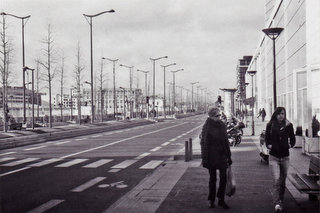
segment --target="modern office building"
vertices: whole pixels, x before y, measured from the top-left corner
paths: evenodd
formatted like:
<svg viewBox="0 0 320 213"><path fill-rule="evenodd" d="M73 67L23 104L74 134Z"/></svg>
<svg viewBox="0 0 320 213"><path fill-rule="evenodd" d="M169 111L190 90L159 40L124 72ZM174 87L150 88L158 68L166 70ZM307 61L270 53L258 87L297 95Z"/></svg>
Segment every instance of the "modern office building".
<svg viewBox="0 0 320 213"><path fill-rule="evenodd" d="M316 115L319 121L320 115L320 15L320 0L304 0L300 1L282 0L265 0L265 28L280 27L284 29L275 41L276 75L276 88L277 106L284 106L287 111L287 117L295 126L302 126L303 130L308 129L310 133L312 117ZM255 87L256 109L265 108L268 120L274 111L273 84L273 41L261 31L261 38L253 55L253 59L249 65L248 70L256 70L255 81ZM248 80L251 78L247 75Z"/></svg>

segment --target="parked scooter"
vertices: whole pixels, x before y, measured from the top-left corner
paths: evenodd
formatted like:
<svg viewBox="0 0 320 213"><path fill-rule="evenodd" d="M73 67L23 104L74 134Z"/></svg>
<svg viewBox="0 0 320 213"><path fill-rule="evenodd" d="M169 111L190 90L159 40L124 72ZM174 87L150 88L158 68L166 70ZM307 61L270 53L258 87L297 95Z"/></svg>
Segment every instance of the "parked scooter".
<svg viewBox="0 0 320 213"><path fill-rule="evenodd" d="M240 121L233 117L230 121L228 121L226 125L227 125L227 134L230 146L235 146L240 144L242 139L243 132L242 130L245 126L243 122Z"/></svg>

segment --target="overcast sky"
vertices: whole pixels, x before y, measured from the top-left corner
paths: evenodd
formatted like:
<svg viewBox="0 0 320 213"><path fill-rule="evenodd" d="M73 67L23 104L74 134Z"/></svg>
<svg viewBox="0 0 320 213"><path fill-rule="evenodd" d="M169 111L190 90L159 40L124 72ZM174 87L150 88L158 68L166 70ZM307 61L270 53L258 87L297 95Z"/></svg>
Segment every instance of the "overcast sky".
<svg viewBox="0 0 320 213"><path fill-rule="evenodd" d="M0 0L0 11L20 16L32 15L25 27L25 43L26 65L35 69L35 58L42 57L41 50L46 46L40 42L46 36L48 23L52 25L57 53L55 57L60 65L61 56L63 51L66 58L65 66L66 78L65 91L69 91L70 86L74 84L73 76L74 66L76 62L76 47L79 40L86 74L83 79L90 81L90 48L89 25L82 14L95 14L105 10L115 9L115 13L104 14L93 19L94 72L98 73L100 69L101 57L118 58L120 63L127 65L134 66L134 70L138 69L152 71L152 63L149 58L155 58L167 55L169 59L163 59L156 62L156 93L163 94L163 69L159 66L174 63L178 64L167 69L167 82L172 81L172 75L169 71L182 68L185 70L176 74L176 84L191 89L191 82L199 81L201 87L208 89L216 94L219 88L236 88L236 69L238 60L245 55L252 55L262 34L261 30L264 26L264 0L258 0L102 0ZM14 60L11 66L13 85L21 85L22 50L21 39L21 21L7 16L8 29L7 33L13 43L14 51ZM117 86L129 87L129 72L127 68L116 66ZM112 87L112 64L105 60L104 71L108 76L108 87ZM134 88L137 84L137 78L139 78L139 86L144 89L144 74L134 72ZM58 75L54 78L55 86L58 86Z"/></svg>

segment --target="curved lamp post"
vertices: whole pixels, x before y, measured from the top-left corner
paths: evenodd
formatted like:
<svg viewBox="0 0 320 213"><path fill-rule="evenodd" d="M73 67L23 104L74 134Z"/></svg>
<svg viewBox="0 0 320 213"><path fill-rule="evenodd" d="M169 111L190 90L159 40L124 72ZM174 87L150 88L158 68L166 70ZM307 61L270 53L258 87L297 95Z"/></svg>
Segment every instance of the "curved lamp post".
<svg viewBox="0 0 320 213"><path fill-rule="evenodd" d="M129 105L130 115L129 113L129 118L132 118L133 111L131 110L133 110L132 103L132 83L133 67L135 66L130 66L122 64L118 65L124 67L125 67L129 69L129 77L130 81L129 79L130 83L129 81L130 85L130 89L129 93L130 93L128 97L130 103Z"/></svg>
<svg viewBox="0 0 320 213"><path fill-rule="evenodd" d="M175 104L176 106L175 99L175 73L180 72L178 71L182 71L185 69L177 69L179 70L171 71L173 75L173 108L175 112Z"/></svg>
<svg viewBox="0 0 320 213"><path fill-rule="evenodd" d="M191 107L192 113L194 108L193 94L193 85L198 83L200 82L193 82L191 83L192 87L191 95L192 97L191 103Z"/></svg>
<svg viewBox="0 0 320 213"><path fill-rule="evenodd" d="M273 43L273 92L274 106L274 110L276 109L277 105L277 98L276 93L277 95L276 88L276 62L275 45L275 41L281 33L282 32L284 28L276 27L274 28L269 28L261 30L271 39L272 39Z"/></svg>
<svg viewBox="0 0 320 213"><path fill-rule="evenodd" d="M152 109L153 107L152 112L152 116L154 120L155 118L155 63L156 61L164 58L168 58L168 56L164 56L162 57L154 58L150 58L150 59L153 63L153 98Z"/></svg>
<svg viewBox="0 0 320 213"><path fill-rule="evenodd" d="M252 135L255 135L254 120L254 101L255 103L254 98L253 91L254 93L253 84L253 77L256 73L258 71L247 71L247 72L251 77L252 82L251 80L252 93L252 97L251 95L252 99Z"/></svg>
<svg viewBox="0 0 320 213"><path fill-rule="evenodd" d="M25 66L25 55L24 38L24 30L25 24L28 22L25 22L25 19L27 19L31 17L31 15L26 16L22 17L7 13L3 12L1 12L0 15L6 15L11 16L15 18L21 19L22 23L22 60L23 62L22 67L24 68ZM25 74L24 69L23 70L23 123L26 123L26 110L25 93Z"/></svg>
<svg viewBox="0 0 320 213"><path fill-rule="evenodd" d="M164 72L164 95L163 106L164 114L164 118L166 118L166 109L165 111L166 105L166 90L165 83L166 79L165 81L166 77L166 67L172 66L177 64L175 63L170 63L172 64L165 65L161 65L162 68L163 66Z"/></svg>
<svg viewBox="0 0 320 213"><path fill-rule="evenodd" d="M91 112L91 123L94 123L94 109L93 92L93 51L92 34L92 18L96 17L105 13L111 13L116 12L113 9L112 10L106 11L101 12L93 15L83 14L83 15L86 19L90 26L90 44L91 62ZM89 21L88 19L89 17Z"/></svg>
<svg viewBox="0 0 320 213"><path fill-rule="evenodd" d="M115 75L115 62L116 62L120 59L111 59L103 57L102 58L102 59L110 61L113 63L113 101L114 115L114 119L118 119L117 118L116 114L118 113L117 109L116 90Z"/></svg>
<svg viewBox="0 0 320 213"><path fill-rule="evenodd" d="M34 118L34 69L28 68L30 67L24 66L26 67L23 67L24 72L28 70L30 70L32 73L32 83L31 81L32 85L32 99L31 97L32 101L32 128L33 130L35 125Z"/></svg>

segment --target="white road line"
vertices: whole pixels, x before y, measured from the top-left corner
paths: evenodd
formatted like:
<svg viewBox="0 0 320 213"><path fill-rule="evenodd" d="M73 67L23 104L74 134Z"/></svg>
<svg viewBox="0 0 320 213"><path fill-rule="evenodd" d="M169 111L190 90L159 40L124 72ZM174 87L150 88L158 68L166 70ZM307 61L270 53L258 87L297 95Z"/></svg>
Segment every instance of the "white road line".
<svg viewBox="0 0 320 213"><path fill-rule="evenodd" d="M11 174L19 172L25 170L32 168L30 167L25 167L23 168L11 171L6 173L0 174L0 178L1 177Z"/></svg>
<svg viewBox="0 0 320 213"><path fill-rule="evenodd" d="M166 145L170 144L170 142L166 142L161 145L162 146L168 146Z"/></svg>
<svg viewBox="0 0 320 213"><path fill-rule="evenodd" d="M100 146L93 148L82 151L75 153L71 154L61 157L62 158L66 158L77 155L92 151L103 148L116 144L126 141L130 140L143 136L151 134L165 130L171 128L183 125L186 123L182 123L172 126L157 130L150 132L145 133L131 137L127 138L114 142Z"/></svg>
<svg viewBox="0 0 320 213"><path fill-rule="evenodd" d="M43 204L38 207L37 207L34 209L27 212L28 213L42 213L56 206L64 201L65 200L52 200L48 201L49 202Z"/></svg>
<svg viewBox="0 0 320 213"><path fill-rule="evenodd" d="M103 165L108 163L114 160L112 159L101 159L103 160L99 160L90 164L83 166L83 168L96 168Z"/></svg>
<svg viewBox="0 0 320 213"><path fill-rule="evenodd" d="M77 187L70 191L75 192L81 192L89 188L102 181L107 178L105 177L97 177Z"/></svg>
<svg viewBox="0 0 320 213"><path fill-rule="evenodd" d="M103 135L93 135L95 136L90 136L93 138L101 137Z"/></svg>
<svg viewBox="0 0 320 213"><path fill-rule="evenodd" d="M55 158L51 158L53 159L48 159L40 162L29 165L27 166L30 167L39 167L47 165L53 163L57 162L62 160L63 159Z"/></svg>
<svg viewBox="0 0 320 213"><path fill-rule="evenodd" d="M14 157L9 157L5 158L0 158L0 162L3 162L15 159Z"/></svg>
<svg viewBox="0 0 320 213"><path fill-rule="evenodd" d="M78 141L82 140L86 140L88 138L77 138L79 139L74 139Z"/></svg>
<svg viewBox="0 0 320 213"><path fill-rule="evenodd" d="M136 160L142 159L143 158L151 154L152 153L144 153L134 158Z"/></svg>
<svg viewBox="0 0 320 213"><path fill-rule="evenodd" d="M172 142L176 140L176 138L172 138L174 139L171 139L168 141Z"/></svg>
<svg viewBox="0 0 320 213"><path fill-rule="evenodd" d="M151 160L151 161L144 165L139 168L140 169L153 169L160 165L163 161L164 160Z"/></svg>
<svg viewBox="0 0 320 213"><path fill-rule="evenodd" d="M126 160L118 164L113 166L113 167L110 168L114 169L123 169L128 167L134 163L138 161L139 160Z"/></svg>
<svg viewBox="0 0 320 213"><path fill-rule="evenodd" d="M107 172L111 173L115 173L121 170L122 169L112 169Z"/></svg>
<svg viewBox="0 0 320 213"><path fill-rule="evenodd" d="M27 151L34 150L42 148L47 147L46 145L42 145L42 146L35 147L24 149L24 151Z"/></svg>
<svg viewBox="0 0 320 213"><path fill-rule="evenodd" d="M68 162L57 165L54 167L62 167L66 168L64 167L69 167L83 162L89 160L87 159L76 159L72 160Z"/></svg>
<svg viewBox="0 0 320 213"><path fill-rule="evenodd" d="M12 154L17 153L15 152L6 152L8 153L4 153L0 154L0 156Z"/></svg>
<svg viewBox="0 0 320 213"><path fill-rule="evenodd" d="M61 141L63 142L59 142L54 145L58 145L65 144L70 142L72 141Z"/></svg>
<svg viewBox="0 0 320 213"><path fill-rule="evenodd" d="M38 158L27 158L25 159L16 161L1 165L2 166L14 166L30 162L40 159Z"/></svg>
<svg viewBox="0 0 320 213"><path fill-rule="evenodd" d="M157 146L159 147L156 147L150 150L150 151L154 152L157 151L163 147Z"/></svg>

